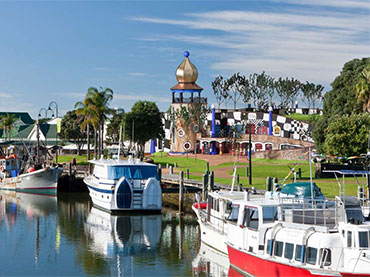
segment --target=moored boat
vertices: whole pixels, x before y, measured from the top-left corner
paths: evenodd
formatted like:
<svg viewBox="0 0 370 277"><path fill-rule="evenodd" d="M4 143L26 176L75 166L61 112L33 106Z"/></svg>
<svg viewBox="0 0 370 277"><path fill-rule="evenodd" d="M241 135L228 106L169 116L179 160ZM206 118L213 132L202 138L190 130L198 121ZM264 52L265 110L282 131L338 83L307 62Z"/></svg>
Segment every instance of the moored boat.
<svg viewBox="0 0 370 277"><path fill-rule="evenodd" d="M88 187L93 204L97 207L111 212L120 211L135 211L158 212L162 209L162 193L156 165L130 159L126 160L114 160L106 159L94 160L88 161L94 165L94 169L92 174L84 178L84 182Z"/></svg>
<svg viewBox="0 0 370 277"><path fill-rule="evenodd" d="M289 197L271 198L270 194L263 199L250 199L247 194L245 199L233 201L232 212L238 214L237 221L227 221L228 229L228 235L227 244L230 263L236 270L257 276L370 276L370 215L364 216L362 210L362 204L358 198L342 194L334 200L318 199L295 197Z"/></svg>

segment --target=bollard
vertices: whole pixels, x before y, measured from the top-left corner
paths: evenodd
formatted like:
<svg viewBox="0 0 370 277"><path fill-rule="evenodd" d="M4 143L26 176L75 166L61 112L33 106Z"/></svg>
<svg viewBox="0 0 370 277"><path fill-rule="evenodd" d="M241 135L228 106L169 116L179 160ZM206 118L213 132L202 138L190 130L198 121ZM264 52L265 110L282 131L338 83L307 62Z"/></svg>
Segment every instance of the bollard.
<svg viewBox="0 0 370 277"><path fill-rule="evenodd" d="M204 202L207 198L207 192L208 178L208 174L204 174L203 177L202 195L203 200Z"/></svg>
<svg viewBox="0 0 370 277"><path fill-rule="evenodd" d="M206 169L207 167L207 172L209 172L209 162L207 162Z"/></svg>
<svg viewBox="0 0 370 277"><path fill-rule="evenodd" d="M190 173L188 168L186 174L187 172L187 178L189 181L190 177Z"/></svg>
<svg viewBox="0 0 370 277"><path fill-rule="evenodd" d="M173 167L171 165L169 168L169 174L173 174Z"/></svg>
<svg viewBox="0 0 370 277"><path fill-rule="evenodd" d="M273 178L271 177L267 177L266 180L266 191L272 191L273 183Z"/></svg>
<svg viewBox="0 0 370 277"><path fill-rule="evenodd" d="M278 187L279 186L278 179L279 178L274 177L276 178L273 178L273 183L274 185L273 186L275 191Z"/></svg>
<svg viewBox="0 0 370 277"><path fill-rule="evenodd" d="M169 164L167 162L166 164L166 168L169 168Z"/></svg>
<svg viewBox="0 0 370 277"><path fill-rule="evenodd" d="M183 212L183 200L184 194L183 196L184 188L184 172L182 171L180 172L179 189L179 214L181 215Z"/></svg>
<svg viewBox="0 0 370 277"><path fill-rule="evenodd" d="M174 165L175 168L177 168L177 162L175 162Z"/></svg>
<svg viewBox="0 0 370 277"><path fill-rule="evenodd" d="M301 180L302 176L302 172L301 168L298 168L298 179Z"/></svg>
<svg viewBox="0 0 370 277"><path fill-rule="evenodd" d="M245 177L249 177L249 167L246 167L246 173Z"/></svg>
<svg viewBox="0 0 370 277"><path fill-rule="evenodd" d="M162 170L161 166L159 163L157 170L159 181L161 185Z"/></svg>

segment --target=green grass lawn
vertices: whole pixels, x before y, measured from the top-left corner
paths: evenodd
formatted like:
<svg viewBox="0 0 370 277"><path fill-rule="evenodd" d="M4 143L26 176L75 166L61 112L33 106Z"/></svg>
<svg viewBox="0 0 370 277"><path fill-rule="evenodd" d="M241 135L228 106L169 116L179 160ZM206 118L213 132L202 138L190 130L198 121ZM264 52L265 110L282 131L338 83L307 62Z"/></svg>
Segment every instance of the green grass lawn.
<svg viewBox="0 0 370 277"><path fill-rule="evenodd" d="M291 168L295 166L297 162L299 162L295 170L302 169L302 181L310 181L310 173L308 161L294 161L281 160L259 159L252 159L252 186L253 186L259 189L266 189L266 177L277 177L280 183L288 174ZM164 167L167 163L172 166L176 162L178 166L175 170L175 172L182 171L186 172L188 168L190 172L190 179L202 180L202 176L206 170L206 162L202 160L192 158L164 156L165 154L156 153L155 155L151 157L155 163L161 163ZM231 167L233 166L234 162L226 162L210 168L210 170L215 172L215 182L228 185L231 185L233 172ZM312 179L321 189L324 195L331 198L339 194L338 184L335 178L316 179ZM240 183L242 183L244 187L249 187L249 177L246 177L246 168L249 163L238 163L237 173L240 177ZM354 178L346 178L346 195L357 195L357 185ZM224 168L227 168L228 178L218 176L218 171ZM289 183L293 181L293 174L291 174L285 183ZM313 163L312 168L313 176L315 171L315 167Z"/></svg>
<svg viewBox="0 0 370 277"><path fill-rule="evenodd" d="M78 164L85 165L87 164L87 156L70 155L59 155L58 158L58 163L67 163L72 162L72 160L73 156L75 156L77 165ZM54 160L55 162L55 159Z"/></svg>

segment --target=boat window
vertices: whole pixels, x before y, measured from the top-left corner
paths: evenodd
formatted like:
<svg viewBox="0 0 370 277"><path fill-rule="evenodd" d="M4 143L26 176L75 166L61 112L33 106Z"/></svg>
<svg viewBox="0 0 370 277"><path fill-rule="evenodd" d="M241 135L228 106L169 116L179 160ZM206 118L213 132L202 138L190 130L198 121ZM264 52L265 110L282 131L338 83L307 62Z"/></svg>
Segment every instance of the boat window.
<svg viewBox="0 0 370 277"><path fill-rule="evenodd" d="M368 232L364 231L360 231L362 232L359 232L359 247L366 248L370 247L369 246L368 236Z"/></svg>
<svg viewBox="0 0 370 277"><path fill-rule="evenodd" d="M322 265L326 266L330 266L331 264L331 250L327 248L323 248L325 249L320 249L320 255L321 257Z"/></svg>
<svg viewBox="0 0 370 277"><path fill-rule="evenodd" d="M270 254L271 240L267 240L266 254Z"/></svg>
<svg viewBox="0 0 370 277"><path fill-rule="evenodd" d="M279 241L275 241L274 252L274 256L276 256L281 257L283 252L283 242Z"/></svg>
<svg viewBox="0 0 370 277"><path fill-rule="evenodd" d="M286 258L290 260L291 258L292 260L293 254L294 244L289 243L285 243L284 259L285 258Z"/></svg>
<svg viewBox="0 0 370 277"><path fill-rule="evenodd" d="M347 231L347 247L352 247L352 232L351 231Z"/></svg>
<svg viewBox="0 0 370 277"><path fill-rule="evenodd" d="M119 179L123 176L130 179L143 179L154 178L157 180L159 180L157 172L157 168L153 166L111 166L109 167L108 168L108 179Z"/></svg>
<svg viewBox="0 0 370 277"><path fill-rule="evenodd" d="M301 245L296 245L295 256L295 260L298 261L302 261L302 252L303 246Z"/></svg>
<svg viewBox="0 0 370 277"><path fill-rule="evenodd" d="M258 210L257 208L253 208L247 207L244 209L243 226L245 227L252 228L250 229L258 230Z"/></svg>
<svg viewBox="0 0 370 277"><path fill-rule="evenodd" d="M263 218L263 223L275 222L273 221L277 220L277 207L273 206L266 206L262 208Z"/></svg>
<svg viewBox="0 0 370 277"><path fill-rule="evenodd" d="M315 265L316 263L317 253L317 249L312 247L308 247L307 250L307 263L310 264Z"/></svg>
<svg viewBox="0 0 370 277"><path fill-rule="evenodd" d="M229 221L233 222L237 222L239 210L239 205L232 205L231 207L231 211L227 219Z"/></svg>

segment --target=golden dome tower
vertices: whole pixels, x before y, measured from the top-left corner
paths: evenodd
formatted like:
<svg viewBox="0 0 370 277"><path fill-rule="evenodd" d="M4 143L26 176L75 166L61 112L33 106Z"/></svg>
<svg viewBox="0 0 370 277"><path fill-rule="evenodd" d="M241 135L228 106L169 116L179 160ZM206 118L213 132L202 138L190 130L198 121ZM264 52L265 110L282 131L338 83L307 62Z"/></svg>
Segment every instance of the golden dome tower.
<svg viewBox="0 0 370 277"><path fill-rule="evenodd" d="M196 84L198 76L198 71L195 65L190 61L189 57L190 53L186 50L184 53L184 59L181 64L177 67L176 72L177 85L171 88L172 96L172 113L178 113L185 110L191 114L192 106L207 104L207 99L201 97L201 91L204 89ZM172 129L172 141L171 150L174 152L194 152L198 147L196 148L197 134L201 128L194 122L186 122L184 118L177 118L174 123L175 123ZM186 93L191 97L183 97Z"/></svg>

